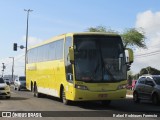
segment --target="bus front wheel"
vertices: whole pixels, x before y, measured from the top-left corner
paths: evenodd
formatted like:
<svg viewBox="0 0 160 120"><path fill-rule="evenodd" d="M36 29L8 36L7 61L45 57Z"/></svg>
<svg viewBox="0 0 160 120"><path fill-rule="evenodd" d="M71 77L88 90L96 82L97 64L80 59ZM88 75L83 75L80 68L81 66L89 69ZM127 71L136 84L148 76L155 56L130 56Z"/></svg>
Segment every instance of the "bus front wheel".
<svg viewBox="0 0 160 120"><path fill-rule="evenodd" d="M66 99L66 96L65 89L63 88L61 96L62 100L62 102L66 105L70 104L69 103L69 100Z"/></svg>

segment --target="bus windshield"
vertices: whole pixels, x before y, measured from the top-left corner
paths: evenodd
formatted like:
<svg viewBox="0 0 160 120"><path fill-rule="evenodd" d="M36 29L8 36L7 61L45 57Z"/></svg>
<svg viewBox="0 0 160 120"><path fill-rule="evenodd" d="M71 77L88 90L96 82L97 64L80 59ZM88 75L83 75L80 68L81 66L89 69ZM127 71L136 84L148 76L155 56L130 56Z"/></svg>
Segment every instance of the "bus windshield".
<svg viewBox="0 0 160 120"><path fill-rule="evenodd" d="M74 36L74 43L75 63L75 74L76 80L80 81L89 82L115 82L123 80L125 80L127 76L126 73L126 64L125 58L124 49L121 38L119 36L115 36L87 35L80 36L76 35L78 36Z"/></svg>

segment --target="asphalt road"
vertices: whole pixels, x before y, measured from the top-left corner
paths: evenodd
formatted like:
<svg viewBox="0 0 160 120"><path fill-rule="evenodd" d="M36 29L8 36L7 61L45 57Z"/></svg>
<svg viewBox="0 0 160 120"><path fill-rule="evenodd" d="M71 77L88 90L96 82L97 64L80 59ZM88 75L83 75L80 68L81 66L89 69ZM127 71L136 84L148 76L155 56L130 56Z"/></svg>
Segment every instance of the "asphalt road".
<svg viewBox="0 0 160 120"><path fill-rule="evenodd" d="M119 118L117 119L123 119L125 115L129 119L135 119L135 117L142 117L139 115L156 115L160 114L160 106L156 106L151 104L151 102L145 101L143 101L139 104L135 104L132 100L132 98L127 98L123 100L112 101L110 105L108 106L104 106L97 102L75 102L70 104L72 105L65 105L58 99L53 97L47 96L42 97L44 98L37 98L33 96L33 93L26 90L20 91L16 91L11 88L12 94L11 99L7 100L3 98L0 98L0 111L14 111L21 112L21 113L26 111L29 112L40 112L44 118L44 116L51 117L55 116L58 120L59 117L65 117L65 119L71 117L78 117L79 120L80 118L81 117L90 119L94 120L92 119L102 118L102 119L106 118L111 117L110 119L115 119L117 118L112 118L112 116L115 116ZM151 117L148 119L156 119L158 118ZM48 112L43 112L46 111Z"/></svg>

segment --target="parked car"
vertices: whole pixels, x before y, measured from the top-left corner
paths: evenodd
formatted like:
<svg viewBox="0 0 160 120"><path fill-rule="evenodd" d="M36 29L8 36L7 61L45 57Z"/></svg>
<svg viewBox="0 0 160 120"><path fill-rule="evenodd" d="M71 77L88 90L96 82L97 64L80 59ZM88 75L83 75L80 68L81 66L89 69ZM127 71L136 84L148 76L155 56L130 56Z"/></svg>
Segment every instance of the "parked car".
<svg viewBox="0 0 160 120"><path fill-rule="evenodd" d="M22 89L26 89L26 77L24 76L18 76L20 77L16 77L14 83L14 89L20 91Z"/></svg>
<svg viewBox="0 0 160 120"><path fill-rule="evenodd" d="M6 99L9 99L11 97L10 86L6 84L4 80L2 79L4 78L0 78L0 97L6 97Z"/></svg>
<svg viewBox="0 0 160 120"><path fill-rule="evenodd" d="M160 75L144 75L140 77L136 83L133 93L133 99L135 103L141 102L139 101L141 100L148 100L152 101L152 103L156 105L160 103Z"/></svg>
<svg viewBox="0 0 160 120"><path fill-rule="evenodd" d="M9 79L4 79L4 80L8 86L9 85L11 84L11 83Z"/></svg>

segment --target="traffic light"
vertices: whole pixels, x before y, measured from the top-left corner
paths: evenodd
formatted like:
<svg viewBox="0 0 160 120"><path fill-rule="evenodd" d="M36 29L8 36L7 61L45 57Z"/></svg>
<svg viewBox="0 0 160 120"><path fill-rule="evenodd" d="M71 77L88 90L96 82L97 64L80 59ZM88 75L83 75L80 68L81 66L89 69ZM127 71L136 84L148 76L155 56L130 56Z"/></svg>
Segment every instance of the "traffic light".
<svg viewBox="0 0 160 120"><path fill-rule="evenodd" d="M17 43L14 43L13 46L13 50L16 51L17 51Z"/></svg>

